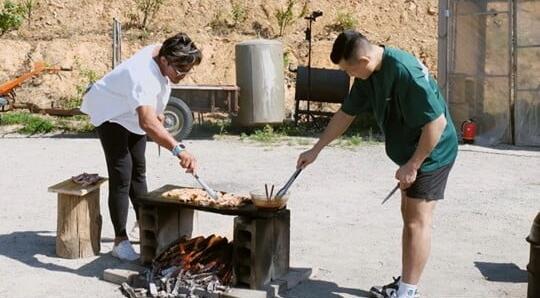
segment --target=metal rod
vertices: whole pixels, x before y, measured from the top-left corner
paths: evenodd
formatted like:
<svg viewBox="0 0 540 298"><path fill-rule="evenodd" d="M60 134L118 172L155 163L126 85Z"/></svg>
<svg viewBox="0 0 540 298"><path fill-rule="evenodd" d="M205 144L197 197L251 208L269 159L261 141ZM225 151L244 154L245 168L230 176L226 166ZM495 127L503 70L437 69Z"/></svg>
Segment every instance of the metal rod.
<svg viewBox="0 0 540 298"><path fill-rule="evenodd" d="M118 63L122 61L121 52L122 54L122 32L121 21L120 23L117 19L118 33L118 40L117 45L118 43L117 63Z"/></svg>
<svg viewBox="0 0 540 298"><path fill-rule="evenodd" d="M491 15L495 16L499 14L509 14L512 12L510 11L487 11L485 12L467 13L455 14L455 16L476 16Z"/></svg>
<svg viewBox="0 0 540 298"><path fill-rule="evenodd" d="M112 67L113 69L118 65L121 60L121 23L115 18L113 18L113 22L112 43Z"/></svg>
<svg viewBox="0 0 540 298"><path fill-rule="evenodd" d="M496 78L501 77L506 78L510 75L506 74L489 74L475 75L460 73L454 73L450 72L449 75L449 76L458 77L463 77L468 78L466 77L477 78Z"/></svg>
<svg viewBox="0 0 540 298"><path fill-rule="evenodd" d="M268 200L269 197L268 188L267 184L265 184L265 189L266 197Z"/></svg>
<svg viewBox="0 0 540 298"><path fill-rule="evenodd" d="M308 112L310 111L310 107L311 87L311 63L312 43L312 19L309 19L309 27L307 35L308 39L308 80L307 101L307 108Z"/></svg>
<svg viewBox="0 0 540 298"><path fill-rule="evenodd" d="M510 96L509 100L510 118L509 116L511 139L511 144L515 145L516 143L515 120L516 122L515 108L517 81L517 41L518 37L517 26L517 1L509 1L508 5L512 13L508 16L512 19L509 23L509 33L510 37L509 46L509 76L510 74L509 86Z"/></svg>
<svg viewBox="0 0 540 298"><path fill-rule="evenodd" d="M116 20L117 19L113 18L112 35L112 69L114 69L116 65L115 66L116 60Z"/></svg>
<svg viewBox="0 0 540 298"><path fill-rule="evenodd" d="M516 92L540 92L540 88L516 88Z"/></svg>
<svg viewBox="0 0 540 298"><path fill-rule="evenodd" d="M531 44L529 45L516 45L515 47L519 49L524 48L540 48L540 44ZM516 35L517 37L517 32Z"/></svg>

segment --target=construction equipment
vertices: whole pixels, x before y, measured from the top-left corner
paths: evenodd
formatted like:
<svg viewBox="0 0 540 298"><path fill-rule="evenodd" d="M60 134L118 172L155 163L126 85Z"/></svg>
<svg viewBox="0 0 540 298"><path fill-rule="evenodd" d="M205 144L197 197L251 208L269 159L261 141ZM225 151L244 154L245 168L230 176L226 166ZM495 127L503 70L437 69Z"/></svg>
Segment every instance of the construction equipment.
<svg viewBox="0 0 540 298"><path fill-rule="evenodd" d="M27 80L39 75L44 72L52 74L57 73L61 71L71 71L73 68L67 68L56 66L48 66L43 62L35 62L33 69L29 72L25 73L18 77L0 85L0 103L2 103L2 110L4 110L6 106L8 110L12 107L15 100L15 89L23 84Z"/></svg>

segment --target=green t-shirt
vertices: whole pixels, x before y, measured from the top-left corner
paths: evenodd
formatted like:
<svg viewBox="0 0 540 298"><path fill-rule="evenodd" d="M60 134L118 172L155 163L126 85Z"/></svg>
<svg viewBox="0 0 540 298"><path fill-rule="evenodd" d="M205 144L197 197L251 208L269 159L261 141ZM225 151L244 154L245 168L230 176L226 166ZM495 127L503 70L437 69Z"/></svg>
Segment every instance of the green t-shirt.
<svg viewBox="0 0 540 298"><path fill-rule="evenodd" d="M411 158L415 151L424 125L444 114L447 120L447 125L438 143L421 167L421 171L431 171L437 169L454 161L457 155L457 134L449 113L448 108L436 82L429 74L427 68L414 56L404 51L393 48L385 47L380 70L376 71L366 80L356 79L350 91L341 108L343 112L355 116L363 112L373 111L377 122L385 136L386 153L396 164L403 165Z"/></svg>

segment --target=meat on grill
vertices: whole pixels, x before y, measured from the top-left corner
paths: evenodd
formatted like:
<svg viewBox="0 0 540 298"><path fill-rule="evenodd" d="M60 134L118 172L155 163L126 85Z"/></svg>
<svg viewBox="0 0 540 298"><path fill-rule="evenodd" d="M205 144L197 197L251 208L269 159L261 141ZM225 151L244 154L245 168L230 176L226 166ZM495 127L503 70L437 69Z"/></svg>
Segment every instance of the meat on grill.
<svg viewBox="0 0 540 298"><path fill-rule="evenodd" d="M208 195L203 189L183 188L176 188L178 189L173 189L162 194L163 197L180 201L185 203L199 206L222 207L239 207L244 205L251 201L249 198L243 197L228 193L224 193L218 192L218 198L219 199L215 200Z"/></svg>

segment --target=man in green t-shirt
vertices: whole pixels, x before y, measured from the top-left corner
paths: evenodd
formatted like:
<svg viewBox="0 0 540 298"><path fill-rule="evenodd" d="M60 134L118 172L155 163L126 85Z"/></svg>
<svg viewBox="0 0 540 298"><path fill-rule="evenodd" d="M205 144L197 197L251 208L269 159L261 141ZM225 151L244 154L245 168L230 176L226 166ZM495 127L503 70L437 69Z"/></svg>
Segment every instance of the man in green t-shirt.
<svg viewBox="0 0 540 298"><path fill-rule="evenodd" d="M381 287L373 287L370 292L377 297L411 298L416 296L416 288L430 253L432 214L437 201L443 199L448 175L457 156L457 135L446 104L435 80L430 76L426 67L413 55L398 49L371 44L361 33L354 31L345 31L338 36L333 45L331 61L356 79L340 110L335 114L317 143L309 150L301 154L298 160L298 167L303 168L313 162L324 147L345 132L359 113L372 111L378 124L385 137L386 154L400 167L395 174L401 190L401 211L404 224L402 236L402 269L401 276L388 285Z"/></svg>

